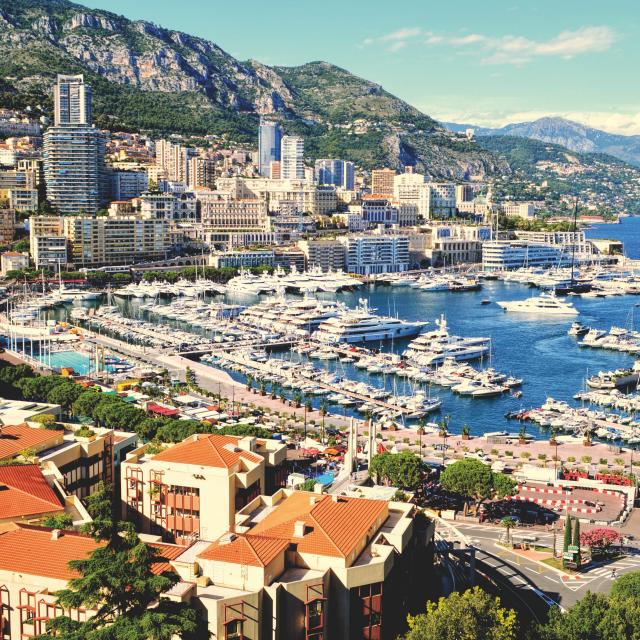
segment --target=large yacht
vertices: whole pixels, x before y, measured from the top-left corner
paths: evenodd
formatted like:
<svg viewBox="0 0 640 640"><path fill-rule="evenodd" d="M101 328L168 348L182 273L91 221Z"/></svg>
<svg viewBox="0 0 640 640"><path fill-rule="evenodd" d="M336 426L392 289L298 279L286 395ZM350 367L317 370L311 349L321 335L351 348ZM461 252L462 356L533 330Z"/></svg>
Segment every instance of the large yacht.
<svg viewBox="0 0 640 640"><path fill-rule="evenodd" d="M343 308L339 314L322 322L314 334L314 338L326 343L351 343L394 339L413 336L420 332L426 323L422 322L410 322L391 317L387 317L375 315L375 309L370 309L366 300L360 299L358 307L352 310Z"/></svg>
<svg viewBox="0 0 640 640"><path fill-rule="evenodd" d="M551 315L577 315L579 312L573 305L565 300L556 297L554 293L547 294L543 294L523 300L507 301L497 302L498 305L506 311L525 313Z"/></svg>
<svg viewBox="0 0 640 640"><path fill-rule="evenodd" d="M437 329L422 333L409 344L403 355L408 359L419 365L426 366L441 364L446 358L451 357L458 361L477 359L488 353L490 349L490 337L465 337L450 335L445 317L441 315L440 319L436 320Z"/></svg>

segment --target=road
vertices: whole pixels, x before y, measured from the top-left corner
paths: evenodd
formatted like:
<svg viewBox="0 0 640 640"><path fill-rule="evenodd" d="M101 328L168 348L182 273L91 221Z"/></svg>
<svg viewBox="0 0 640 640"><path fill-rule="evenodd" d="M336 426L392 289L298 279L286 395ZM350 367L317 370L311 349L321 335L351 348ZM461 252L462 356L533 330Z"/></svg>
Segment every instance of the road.
<svg viewBox="0 0 640 640"><path fill-rule="evenodd" d="M640 570L640 550L635 550L614 562L605 565L599 564L573 577L568 578L552 569L536 562L516 555L496 544L505 531L502 527L470 523L456 522L456 527L467 536L478 551L476 557L479 570L486 575L489 581L493 580L498 591L506 591L513 602L520 604L519 609L525 609L533 619L543 619L549 606L557 604L565 610L582 598L587 591L605 593L610 590L612 569L616 570L617 575ZM553 533L523 530L528 535L536 535L538 545L553 547ZM557 544L562 545L562 537L558 534ZM516 529L511 532L517 536L521 531Z"/></svg>

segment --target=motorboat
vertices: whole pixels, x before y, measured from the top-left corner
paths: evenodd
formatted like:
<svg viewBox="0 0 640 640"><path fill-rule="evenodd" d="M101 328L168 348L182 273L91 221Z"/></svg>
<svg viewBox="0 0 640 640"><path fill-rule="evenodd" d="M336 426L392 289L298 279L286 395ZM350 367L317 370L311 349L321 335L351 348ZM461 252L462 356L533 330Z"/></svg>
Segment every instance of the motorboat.
<svg viewBox="0 0 640 640"><path fill-rule="evenodd" d="M576 315L579 313L572 303L557 297L554 293L545 293L524 300L504 301L500 301L496 303L505 311L512 312L525 313L543 315L558 315L562 316L571 315Z"/></svg>

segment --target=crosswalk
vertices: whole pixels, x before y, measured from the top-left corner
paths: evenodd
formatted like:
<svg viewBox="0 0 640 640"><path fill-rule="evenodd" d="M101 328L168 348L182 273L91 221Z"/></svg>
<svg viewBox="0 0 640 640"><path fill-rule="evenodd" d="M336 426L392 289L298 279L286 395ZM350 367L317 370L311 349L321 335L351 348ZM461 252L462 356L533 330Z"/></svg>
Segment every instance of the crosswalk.
<svg viewBox="0 0 640 640"><path fill-rule="evenodd" d="M636 571L640 570L640 558L633 556L629 556L603 566L598 567L588 570L584 574L585 576L591 578L610 578L613 570L619 575L632 571Z"/></svg>

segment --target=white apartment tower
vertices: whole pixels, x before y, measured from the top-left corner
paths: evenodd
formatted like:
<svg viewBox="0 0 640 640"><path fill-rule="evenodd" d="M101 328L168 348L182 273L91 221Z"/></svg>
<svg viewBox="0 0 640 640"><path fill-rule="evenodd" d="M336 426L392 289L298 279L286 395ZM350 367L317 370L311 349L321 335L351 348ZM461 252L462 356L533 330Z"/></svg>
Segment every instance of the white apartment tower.
<svg viewBox="0 0 640 640"><path fill-rule="evenodd" d="M54 125L92 125L92 91L90 85L85 85L83 75L58 75L57 84L54 88Z"/></svg>
<svg viewBox="0 0 640 640"><path fill-rule="evenodd" d="M281 143L281 179L304 179L305 175L304 158L304 138L297 136L283 136Z"/></svg>

